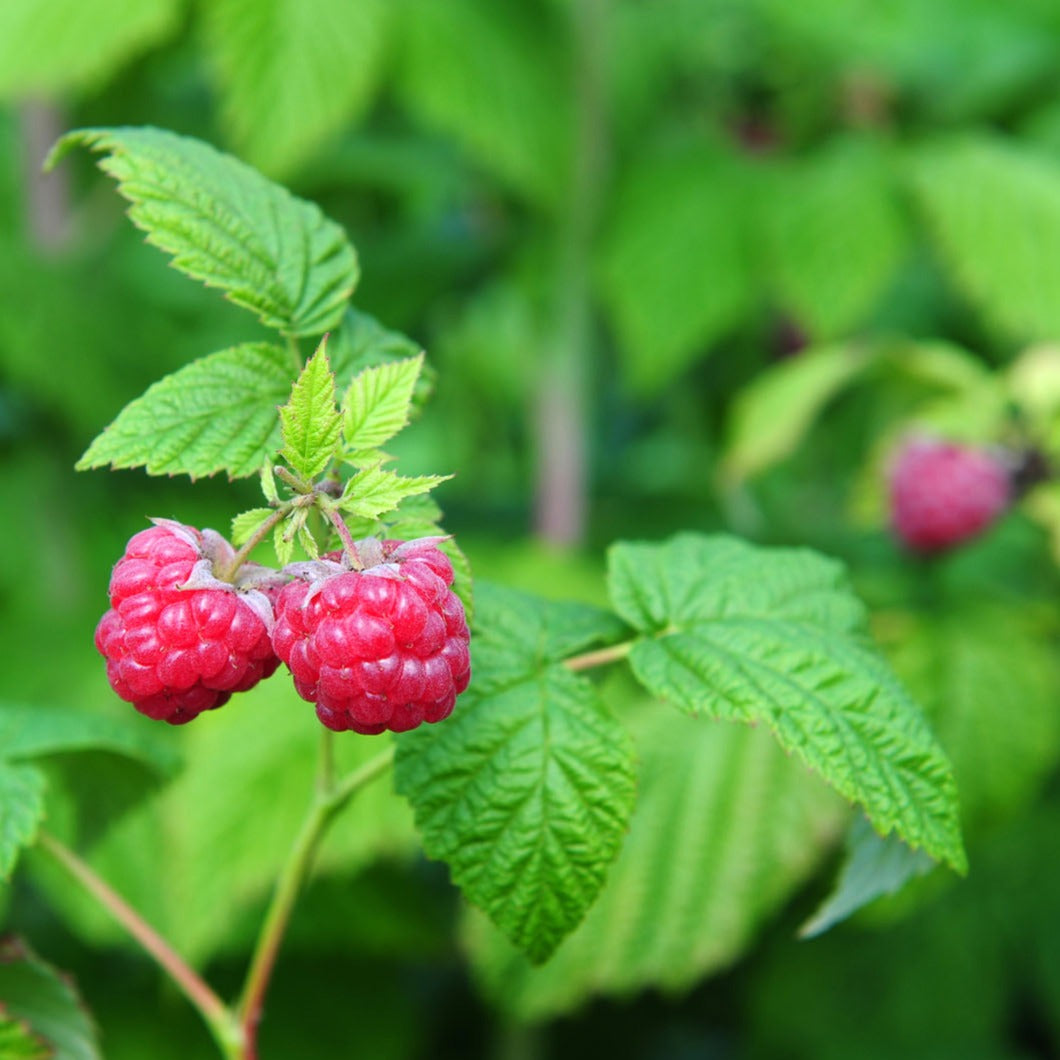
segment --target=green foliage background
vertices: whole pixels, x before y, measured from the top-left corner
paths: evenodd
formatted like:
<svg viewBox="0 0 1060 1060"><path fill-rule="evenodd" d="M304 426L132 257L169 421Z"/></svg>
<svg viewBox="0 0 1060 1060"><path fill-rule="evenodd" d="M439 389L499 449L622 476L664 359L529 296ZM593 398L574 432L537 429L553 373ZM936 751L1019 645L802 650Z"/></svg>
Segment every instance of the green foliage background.
<svg viewBox="0 0 1060 1060"><path fill-rule="evenodd" d="M966 882L932 874L815 942L792 938L831 884L847 817L831 795L758 733L652 713L619 678L604 686L637 741L641 859L626 850L585 930L535 973L459 906L444 869L418 855L407 808L377 785L331 836L286 948L268 1009L264 1056L415 1056L1042 1057L1060 1053L1060 880L1051 861L1059 837L1058 490L1040 486L994 533L935 565L911 561L888 539L881 490L890 445L915 423L978 443L1040 441L1060 459L1060 139L1060 9L1048 0L892 0L884 4L772 0L202 0L9 0L0 7L0 454L5 515L0 530L4 700L111 716L118 710L90 641L112 562L150 514L223 529L231 513L261 502L251 485L71 471L98 430L153 381L205 352L267 337L236 307L176 275L123 217L121 201L82 157L41 178L38 165L56 135L78 125L156 124L213 141L282 180L348 228L363 265L356 305L423 343L438 374L437 396L395 446L406 474L458 471L436 494L480 578L602 604L605 545L686 530L731 531L761 543L811 546L847 561L893 663L929 716L958 773L971 871ZM68 836L224 987L235 984L273 870L294 831L310 781L315 730L281 685L253 693L254 727L225 711L172 736L189 765L168 787L117 753L49 756L49 827ZM199 1055L202 1029L141 958L39 858L0 899L6 922L55 966L74 972L114 1059Z"/></svg>

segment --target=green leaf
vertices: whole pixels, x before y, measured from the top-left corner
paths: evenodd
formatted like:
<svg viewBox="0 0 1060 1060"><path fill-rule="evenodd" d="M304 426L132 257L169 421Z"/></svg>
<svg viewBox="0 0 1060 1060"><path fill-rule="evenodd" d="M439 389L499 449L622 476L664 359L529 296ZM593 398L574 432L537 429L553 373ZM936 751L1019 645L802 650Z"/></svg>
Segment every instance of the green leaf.
<svg viewBox="0 0 1060 1060"><path fill-rule="evenodd" d="M724 473L735 479L747 478L782 460L794 452L828 402L868 368L875 359L848 347L826 347L802 352L799 356L771 367L760 373L737 396L732 405L728 441L723 459Z"/></svg>
<svg viewBox="0 0 1060 1060"><path fill-rule="evenodd" d="M485 4L472 0L449 0L442 6L431 0L414 0L401 6L402 45L397 87L409 111L462 142L482 166L535 203L550 205L558 202L568 182L573 98L565 72L572 68L564 49L564 25L547 10Z"/></svg>
<svg viewBox="0 0 1060 1060"><path fill-rule="evenodd" d="M858 817L848 833L846 859L835 888L798 932L802 938L812 938L822 934L876 898L895 893L913 878L925 874L935 867L935 862L922 851L914 851L894 835L884 838L875 832L864 817Z"/></svg>
<svg viewBox="0 0 1060 1060"><path fill-rule="evenodd" d="M155 383L139 398L130 403L94 441L76 465L79 470L107 466L118 468L144 467L149 474L187 474L197 478L225 471L231 478L256 474L264 459L274 455L280 443L278 408L289 392L291 373L290 358L283 348L252 342L221 351L196 361Z"/></svg>
<svg viewBox="0 0 1060 1060"><path fill-rule="evenodd" d="M206 47L215 67L221 93L222 113L232 139L249 161L270 173L283 174L307 158L325 140L364 112L371 99L379 78L391 9L385 0L311 0L213 0L204 9Z"/></svg>
<svg viewBox="0 0 1060 1060"><path fill-rule="evenodd" d="M281 567L285 566L292 561L294 550L294 541L298 528L291 518L278 523L274 531L273 538L274 549L278 562Z"/></svg>
<svg viewBox="0 0 1060 1060"><path fill-rule="evenodd" d="M240 546L250 539L257 530L270 518L275 514L275 509L269 508L256 508L241 513L233 518L231 530L231 541L236 547Z"/></svg>
<svg viewBox="0 0 1060 1060"><path fill-rule="evenodd" d="M28 1028L47 1048L44 1053L2 1053L3 1057L18 1060L22 1057L36 1058L47 1057L56 1060L100 1060L101 1056L94 1026L68 976L61 975L15 939L8 939L0 943L0 1029L4 1026L5 1016L12 1018Z"/></svg>
<svg viewBox="0 0 1060 1060"><path fill-rule="evenodd" d="M620 340L630 383L639 390L649 392L666 385L737 323L750 308L753 296L745 220L748 175L733 159L719 151L699 147L663 155L648 155L639 159L620 188L610 224L605 233L599 271L602 294Z"/></svg>
<svg viewBox="0 0 1060 1060"><path fill-rule="evenodd" d="M1055 162L1003 142L980 137L941 142L913 156L911 171L913 187L943 257L964 293L995 325L1015 338L1053 340L1060 332L1060 260L1051 248L1060 243L1060 167Z"/></svg>
<svg viewBox="0 0 1060 1060"><path fill-rule="evenodd" d="M732 538L683 534L663 544L618 544L609 553L610 590L617 612L644 634L629 656L633 671L646 689L692 714L748 723L765 723L784 749L793 752L845 797L860 804L881 835L895 831L911 845L963 872L966 862L961 840L953 770L916 704L864 639L865 611L848 586L841 565L806 550L756 548Z"/></svg>
<svg viewBox="0 0 1060 1060"><path fill-rule="evenodd" d="M202 142L156 128L123 128L77 130L61 138L49 159L51 165L72 147L81 145L104 154L99 167L117 180L119 192L132 203L128 216L147 233L147 241L173 256L173 266L209 286L221 288L231 301L254 312L264 324L291 336L317 336L338 324L359 276L356 256L341 227L325 218L317 206L295 197L248 166Z"/></svg>
<svg viewBox="0 0 1060 1060"><path fill-rule="evenodd" d="M7 1060L47 1060L54 1055L50 1047L24 1024L7 1017L4 1012L3 1002L0 1002L0 1055Z"/></svg>
<svg viewBox="0 0 1060 1060"><path fill-rule="evenodd" d="M847 336L870 313L894 275L907 248L908 237L888 159L877 144L840 137L815 154L780 164L771 172L761 202L767 251L781 302L815 341Z"/></svg>
<svg viewBox="0 0 1060 1060"><path fill-rule="evenodd" d="M1060 717L1055 706L1060 699L1060 665L1051 641L1053 630L1020 607L972 597L955 597L946 608L889 622L886 646L895 668L926 709L941 743L952 758L961 794L961 807L966 829L982 829L1026 811L1060 760Z"/></svg>
<svg viewBox="0 0 1060 1060"><path fill-rule="evenodd" d="M600 896L584 920L543 968L534 968L479 917L471 918L469 932L473 964L492 1000L526 1020L540 1020L571 1011L596 993L622 998L650 986L670 992L685 991L701 977L726 966L745 953L752 938L820 863L846 818L846 808L828 788L785 755L767 733L668 714L644 705L631 718L639 765L637 802L626 839Z"/></svg>
<svg viewBox="0 0 1060 1060"><path fill-rule="evenodd" d="M358 516L373 519L393 510L405 498L428 492L452 476L431 476L403 477L379 467L362 469L348 479L338 505L342 511Z"/></svg>
<svg viewBox="0 0 1060 1060"><path fill-rule="evenodd" d="M33 765L16 763L0 760L0 881L9 879L21 849L35 841L38 827L44 816L44 801L45 779L43 773ZM0 1000L5 995L0 990Z"/></svg>
<svg viewBox="0 0 1060 1060"><path fill-rule="evenodd" d="M329 336L328 351L339 389L348 387L357 374L367 368L415 358L423 352L419 346L401 333L384 328L376 319L353 308L348 308L338 329ZM433 385L433 374L426 364L415 386L413 402L414 411L418 411L430 395Z"/></svg>
<svg viewBox="0 0 1060 1060"><path fill-rule="evenodd" d="M137 760L166 775L174 773L180 764L180 758L171 741L155 727L141 725L136 718L119 720L112 717L68 708L32 706L0 701L0 758L13 762L39 756L89 750L111 751Z"/></svg>
<svg viewBox="0 0 1060 1060"><path fill-rule="evenodd" d="M407 360L391 362L362 370L352 381L343 401L343 436L348 448L355 451L376 449L387 442L408 424L414 392L423 364L423 354Z"/></svg>
<svg viewBox="0 0 1060 1060"><path fill-rule="evenodd" d="M395 786L412 804L427 855L448 862L453 880L535 962L543 961L584 915L598 893L626 829L634 794L632 746L624 729L606 709L592 683L556 664L567 653L613 632L615 619L606 612L574 605L548 604L533 597L492 588L480 595L478 623L473 640L473 682L443 726L410 732L398 741Z"/></svg>
<svg viewBox="0 0 1060 1060"><path fill-rule="evenodd" d="M262 490L263 494L268 501L273 504L279 504L279 496L275 480L272 461L267 458L263 463L260 471Z"/></svg>
<svg viewBox="0 0 1060 1060"><path fill-rule="evenodd" d="M0 101L14 101L36 97L54 97L75 89L97 89L133 58L169 38L180 26L182 6L177 0L97 0L89 5L76 0L5 0L0 6Z"/></svg>
<svg viewBox="0 0 1060 1060"><path fill-rule="evenodd" d="M292 387L290 399L279 411L283 441L282 456L298 476L308 483L322 473L335 454L338 444L341 426L341 416L336 404L335 377L331 370L326 353L326 344L322 342Z"/></svg>

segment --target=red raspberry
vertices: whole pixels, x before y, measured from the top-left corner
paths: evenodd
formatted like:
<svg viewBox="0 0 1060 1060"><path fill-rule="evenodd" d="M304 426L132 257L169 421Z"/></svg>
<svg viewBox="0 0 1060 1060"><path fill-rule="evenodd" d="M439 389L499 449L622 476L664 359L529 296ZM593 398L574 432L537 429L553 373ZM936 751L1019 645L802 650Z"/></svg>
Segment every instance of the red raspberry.
<svg viewBox="0 0 1060 1060"><path fill-rule="evenodd" d="M264 592L223 582L214 575L214 565L232 558L232 546L212 530L200 531L170 520L154 520L156 526L133 535L112 573L109 589L110 607L97 626L94 643L107 662L107 676L115 692L144 715L178 725L227 702L232 692L245 691L274 672L279 663L271 647L272 609ZM255 565L246 565L240 572L249 577Z"/></svg>
<svg viewBox="0 0 1060 1060"><path fill-rule="evenodd" d="M895 533L907 547L915 551L930 552L945 550L980 533L992 524L1009 505L1012 493L1010 473L1003 461L986 450L929 439L915 439L905 444L891 468L890 481L891 518Z"/></svg>
<svg viewBox="0 0 1060 1060"><path fill-rule="evenodd" d="M470 678L469 635L463 604L451 589L453 570L448 558L437 547L437 537L406 542L366 540L358 545L365 570L350 570L331 559L303 565L303 574L309 579L292 582L281 591L276 607L273 647L292 673L297 692L315 705L319 719L329 728L376 735L388 729L399 733L447 717Z"/></svg>

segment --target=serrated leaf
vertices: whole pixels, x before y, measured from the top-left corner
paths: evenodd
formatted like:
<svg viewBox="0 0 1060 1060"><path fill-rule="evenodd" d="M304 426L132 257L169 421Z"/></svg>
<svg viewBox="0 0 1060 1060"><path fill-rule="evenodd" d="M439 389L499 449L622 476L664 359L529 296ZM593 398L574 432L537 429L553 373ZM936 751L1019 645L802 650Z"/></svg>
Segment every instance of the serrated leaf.
<svg viewBox="0 0 1060 1060"><path fill-rule="evenodd" d="M896 892L912 879L929 872L936 863L922 851L914 851L896 836L881 837L863 817L858 817L850 828L847 838L846 858L835 887L831 893L799 930L800 937L813 938L823 933L875 899Z"/></svg>
<svg viewBox="0 0 1060 1060"><path fill-rule="evenodd" d="M79 470L110 465L115 468L144 467L149 474L187 474L197 478L225 471L231 478L256 474L264 458L273 456L280 444L278 408L289 392L291 371L289 355L280 346L252 342L221 351L196 361L155 383L139 398L130 403L94 441L76 465Z"/></svg>
<svg viewBox="0 0 1060 1060"><path fill-rule="evenodd" d="M266 458L262 465L260 473L261 479L262 491L267 501L273 504L279 504L279 498L273 470L273 464L271 459Z"/></svg>
<svg viewBox="0 0 1060 1060"><path fill-rule="evenodd" d="M751 304L752 290L745 226L747 174L722 151L697 148L669 155L640 157L621 187L611 221L606 229L599 266L601 291L617 332L630 383L641 391L650 392L666 385L740 320Z"/></svg>
<svg viewBox="0 0 1060 1060"><path fill-rule="evenodd" d="M751 939L820 862L846 817L846 808L827 787L782 753L766 733L639 708L631 721L639 763L637 802L626 839L601 894L583 922L542 968L534 968L479 917L470 918L468 934L477 975L496 1004L526 1020L540 1020L573 1010L597 993L622 998L650 986L670 992L687 990L701 977L728 965L745 952Z"/></svg>
<svg viewBox="0 0 1060 1060"><path fill-rule="evenodd" d="M1060 717L1055 706L1060 699L1060 667L1051 641L1052 630L1018 607L982 599L955 597L948 607L893 622L885 644L895 668L926 709L938 736L953 762L961 795L962 816L968 830L999 823L1026 809L1060 761Z"/></svg>
<svg viewBox="0 0 1060 1060"><path fill-rule="evenodd" d="M312 481L324 470L335 454L341 430L341 416L337 407L335 381L323 342L307 363L292 388L290 399L279 410L283 443L282 456L297 475L307 482Z"/></svg>
<svg viewBox="0 0 1060 1060"><path fill-rule="evenodd" d="M968 298L1005 332L1018 338L1055 339L1060 332L1060 261L1054 249L1060 244L1060 167L1049 159L1001 141L978 137L938 143L914 156L911 168L913 186L946 263Z"/></svg>
<svg viewBox="0 0 1060 1060"><path fill-rule="evenodd" d="M315 336L338 324L359 276L355 253L341 228L323 215L317 206L295 197L240 161L199 141L156 128L88 128L65 135L53 149L50 165L76 145L104 154L99 167L117 180L120 193L132 203L128 216L147 233L147 241L173 256L172 266L212 287L220 288L231 301L254 312L265 325L295 336Z"/></svg>
<svg viewBox="0 0 1060 1060"><path fill-rule="evenodd" d="M34 841L38 827L44 816L44 802L45 780L43 773L33 765L16 763L0 760L0 881L9 879L21 849Z"/></svg>
<svg viewBox="0 0 1060 1060"><path fill-rule="evenodd" d="M381 0L214 0L204 8L206 46L217 70L223 115L233 140L252 163L271 173L285 173L305 159L326 139L365 110L377 83L392 8Z"/></svg>
<svg viewBox="0 0 1060 1060"><path fill-rule="evenodd" d="M180 27L181 5L177 0L97 0L91 5L75 0L5 0L0 6L0 100L11 101L33 97L55 97L73 89L95 88L110 78L135 56L164 41Z"/></svg>
<svg viewBox="0 0 1060 1060"><path fill-rule="evenodd" d="M737 396L732 405L728 440L723 460L725 474L737 479L749 477L790 455L805 436L828 401L870 366L874 359L851 348L840 346L804 351L797 357L771 367L760 373Z"/></svg>
<svg viewBox="0 0 1060 1060"><path fill-rule="evenodd" d="M30 1029L35 1037L47 1046L46 1053L28 1053L29 1057L49 1057L55 1060L101 1060L95 1028L70 979L42 961L17 940L7 939L0 942L0 1009ZM3 1057L15 1060L22 1054L2 1053ZM0 1013L0 1026L4 1018Z"/></svg>
<svg viewBox="0 0 1060 1060"><path fill-rule="evenodd" d="M378 467L360 470L348 480L338 504L342 511L366 518L376 518L394 509L405 498L428 492L450 476L430 476L404 477Z"/></svg>
<svg viewBox="0 0 1060 1060"><path fill-rule="evenodd" d="M310 559L315 559L319 558L320 552L315 539L312 534L304 523L297 526L296 535L298 541Z"/></svg>
<svg viewBox="0 0 1060 1060"><path fill-rule="evenodd" d="M841 565L806 550L756 548L732 538L682 534L663 544L618 544L609 555L609 585L616 611L644 634L629 656L634 673L648 690L692 714L748 723L764 722L783 747L796 755L845 797L860 804L881 835L895 831L911 845L963 872L965 867L953 770L917 705L863 638L865 610L848 587Z"/></svg>
<svg viewBox="0 0 1060 1060"><path fill-rule="evenodd" d="M270 518L275 514L275 510L270 508L255 508L239 514L233 518L231 529L231 541L236 547L240 546L250 539L257 530Z"/></svg>
<svg viewBox="0 0 1060 1060"><path fill-rule="evenodd" d="M174 773L180 764L180 758L171 741L154 729L140 726L136 719L124 720L68 708L33 706L0 701L0 758L12 762L47 755L90 750L105 750L133 758L165 774Z"/></svg>
<svg viewBox="0 0 1060 1060"><path fill-rule="evenodd" d="M273 538L274 550L279 564L282 568L292 561L294 550L294 537L298 529L292 530L289 519L277 525L274 531Z"/></svg>
<svg viewBox="0 0 1060 1060"><path fill-rule="evenodd" d="M848 335L874 307L894 275L906 249L908 237L888 159L877 144L841 137L813 154L779 164L764 187L760 205L770 267L782 303L814 340L829 340Z"/></svg>
<svg viewBox="0 0 1060 1060"><path fill-rule="evenodd" d="M406 360L417 357L423 352L419 345L401 333L385 328L372 316L351 307L344 313L340 327L329 336L328 350L339 390L346 388L357 374L367 368ZM429 365L424 364L414 390L413 411L417 411L425 404L433 388L434 374Z"/></svg>
<svg viewBox="0 0 1060 1060"><path fill-rule="evenodd" d="M410 799L427 855L448 862L454 882L535 962L545 961L562 938L581 920L602 886L606 868L616 854L632 808L634 784L632 744L620 723L606 710L593 684L555 663L567 646L596 641L613 630L613 617L598 610L543 602L521 594L492 589L480 601L478 625L472 640L472 684L448 720L432 732L422 728L399 738L395 780L396 791ZM520 626L523 638L512 640L511 625Z"/></svg>
<svg viewBox="0 0 1060 1060"><path fill-rule="evenodd" d="M417 357L364 369L354 377L346 393L343 403L343 435L347 447L354 452L377 449L397 434L408 424L414 391L423 365L423 354Z"/></svg>

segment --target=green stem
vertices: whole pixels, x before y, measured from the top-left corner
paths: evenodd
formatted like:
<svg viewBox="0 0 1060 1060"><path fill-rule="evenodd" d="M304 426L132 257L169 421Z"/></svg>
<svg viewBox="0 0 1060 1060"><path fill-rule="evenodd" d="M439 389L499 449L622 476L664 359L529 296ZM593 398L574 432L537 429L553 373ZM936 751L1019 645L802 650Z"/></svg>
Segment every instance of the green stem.
<svg viewBox="0 0 1060 1060"><path fill-rule="evenodd" d="M324 783L332 768L332 748L330 740L322 742L317 792L282 870L258 938L237 1010L245 1045L242 1060L257 1060L257 1035L269 983L298 894L308 875L317 848L329 824L359 790L391 766L394 755L393 745L336 783Z"/></svg>
<svg viewBox="0 0 1060 1060"><path fill-rule="evenodd" d="M244 1060L243 1032L231 1011L205 981L184 960L163 937L142 918L130 905L71 850L50 834L40 833L39 844L90 894L111 914L164 970L201 1015L226 1060Z"/></svg>
<svg viewBox="0 0 1060 1060"><path fill-rule="evenodd" d="M562 665L566 668L573 671L580 671L594 668L619 661L629 655L638 640L634 639L571 657L563 661Z"/></svg>
<svg viewBox="0 0 1060 1060"><path fill-rule="evenodd" d="M223 580L231 581L242 566L247 560L252 551L271 533L275 526L285 518L292 508L292 504L284 504L270 515L254 532L235 554L223 576Z"/></svg>

